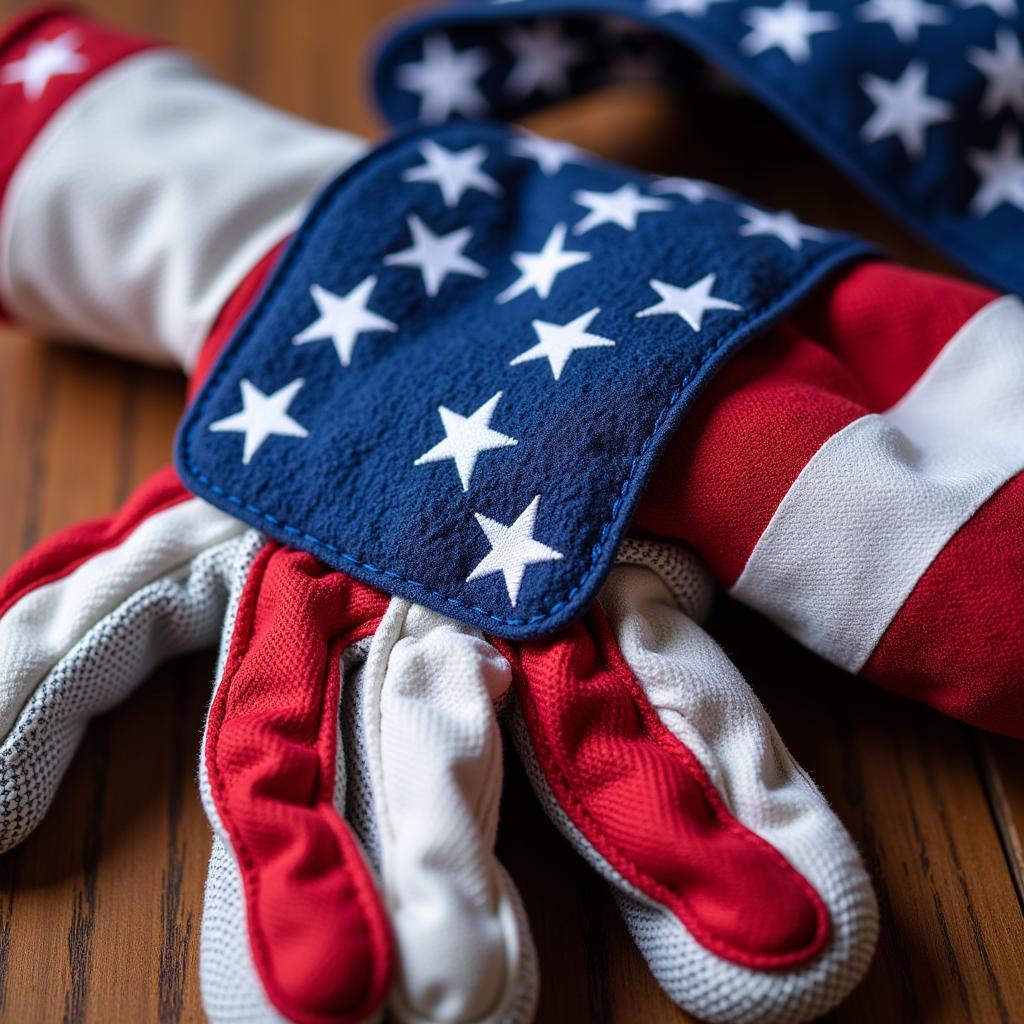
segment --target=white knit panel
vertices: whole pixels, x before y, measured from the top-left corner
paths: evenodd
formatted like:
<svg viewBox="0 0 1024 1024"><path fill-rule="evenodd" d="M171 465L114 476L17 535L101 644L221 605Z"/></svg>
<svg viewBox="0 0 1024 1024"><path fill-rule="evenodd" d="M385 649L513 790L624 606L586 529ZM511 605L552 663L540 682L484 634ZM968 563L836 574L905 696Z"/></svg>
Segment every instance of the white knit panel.
<svg viewBox="0 0 1024 1024"><path fill-rule="evenodd" d="M48 807L90 719L119 703L163 660L215 644L227 596L226 573L237 554L242 538L233 538L199 554L189 562L131 594L89 628L34 689L0 747L0 851L17 844L36 826Z"/></svg>

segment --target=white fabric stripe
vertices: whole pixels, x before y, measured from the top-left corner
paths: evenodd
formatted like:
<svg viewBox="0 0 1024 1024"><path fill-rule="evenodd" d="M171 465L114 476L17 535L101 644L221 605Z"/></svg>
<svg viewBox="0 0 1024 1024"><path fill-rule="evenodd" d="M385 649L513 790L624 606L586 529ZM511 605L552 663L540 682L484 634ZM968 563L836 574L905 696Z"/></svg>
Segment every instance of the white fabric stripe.
<svg viewBox="0 0 1024 1024"><path fill-rule="evenodd" d="M29 591L0 620L0 736L7 735L26 700L57 662L65 656L92 627L145 585L186 568L197 554L242 532L246 525L198 499L191 499L158 513L143 521L121 544L95 555L67 576Z"/></svg>
<svg viewBox="0 0 1024 1024"><path fill-rule="evenodd" d="M190 366L218 311L247 272L270 248L298 226L305 208L326 181L362 154L366 144L352 136L328 130L271 109L205 76L188 57L175 51L151 50L127 59L83 86L48 123L23 158L10 183L0 225L0 294L12 316L37 331L83 339L136 359Z"/></svg>
<svg viewBox="0 0 1024 1024"><path fill-rule="evenodd" d="M887 412L858 419L827 440L800 473L756 545L732 591L734 597L759 610L814 651L852 672L859 670L923 573L954 534L999 487L1024 468L1024 305L1014 296L994 300L965 323L909 392Z"/></svg>

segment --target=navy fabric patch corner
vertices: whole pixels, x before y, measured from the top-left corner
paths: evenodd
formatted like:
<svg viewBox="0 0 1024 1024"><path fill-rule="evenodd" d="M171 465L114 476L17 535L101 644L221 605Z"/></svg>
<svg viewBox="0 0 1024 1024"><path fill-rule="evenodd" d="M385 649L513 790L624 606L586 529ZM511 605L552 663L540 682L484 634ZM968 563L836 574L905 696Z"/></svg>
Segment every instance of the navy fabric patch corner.
<svg viewBox="0 0 1024 1024"><path fill-rule="evenodd" d="M555 630L580 615L596 596L658 454L704 383L739 346L772 324L834 268L871 250L859 242L750 205L707 183L653 178L606 164L571 147L492 126L462 123L398 137L345 172L323 192L183 421L175 453L180 473L193 492L285 543L305 549L361 580L497 635L522 639Z"/></svg>
<svg viewBox="0 0 1024 1024"><path fill-rule="evenodd" d="M618 81L655 81L686 85L714 82L698 57L743 86L785 120L845 174L929 242L980 277L1001 288L1024 294L1024 4L1009 0L961 0L958 4L887 3L874 0L559 0L460 0L433 6L399 25L378 47L373 77L378 107L393 125L468 117L513 120L541 106Z"/></svg>

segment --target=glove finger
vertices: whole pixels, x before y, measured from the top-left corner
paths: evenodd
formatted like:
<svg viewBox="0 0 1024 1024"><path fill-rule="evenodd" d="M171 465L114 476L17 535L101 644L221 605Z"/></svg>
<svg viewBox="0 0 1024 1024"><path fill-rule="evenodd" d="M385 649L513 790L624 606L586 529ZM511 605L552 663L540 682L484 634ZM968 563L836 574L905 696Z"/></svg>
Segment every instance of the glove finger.
<svg viewBox="0 0 1024 1024"><path fill-rule="evenodd" d="M200 956L200 974L206 1013L213 1023L290 1020L304 1024L359 1022L372 1019L386 996L392 972L392 942L388 923L359 843L342 817L345 794L344 758L339 751L338 712L343 652L375 630L388 602L384 595L329 569L310 555L268 544L256 556L231 602L217 684L207 722L200 768L200 792L216 838L206 894Z"/></svg>
<svg viewBox="0 0 1024 1024"><path fill-rule="evenodd" d="M516 742L535 787L553 819L581 853L611 883L629 929L660 984L674 1001L704 1019L729 1022L803 1020L822 1014L846 995L869 964L877 927L877 913L869 883L851 841L818 792L792 760L751 691L715 644L679 607L666 582L649 569L619 565L602 591L601 606L569 633L548 641L520 645L516 676L520 711L515 720Z"/></svg>
<svg viewBox="0 0 1024 1024"><path fill-rule="evenodd" d="M512 676L507 662L478 633L407 601L394 598L347 693L344 717L353 739L345 745L349 756L350 815L380 874L398 949L399 973L391 1001L392 1016L401 1021L516 1022L532 1020L537 994L536 959L523 908L514 886L494 855L502 779L501 737L492 703L507 692Z"/></svg>
<svg viewBox="0 0 1024 1024"><path fill-rule="evenodd" d="M121 701L161 660L215 643L226 598L222 568L245 525L189 495L169 469L147 481L118 515L65 529L24 557L0 582L0 813L0 851L22 841L44 815L90 719Z"/></svg>

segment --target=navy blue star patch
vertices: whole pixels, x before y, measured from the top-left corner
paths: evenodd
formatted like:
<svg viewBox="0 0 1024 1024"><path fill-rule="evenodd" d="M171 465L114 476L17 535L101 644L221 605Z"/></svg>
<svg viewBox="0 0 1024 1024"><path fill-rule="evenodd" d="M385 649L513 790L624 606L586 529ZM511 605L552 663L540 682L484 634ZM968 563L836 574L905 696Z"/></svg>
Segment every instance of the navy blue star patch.
<svg viewBox="0 0 1024 1024"><path fill-rule="evenodd" d="M289 545L298 546L362 580L499 635L525 638L556 628L578 615L596 595L658 453L703 384L740 345L769 326L838 265L866 251L862 243L751 205L703 181L648 177L605 164L565 144L491 127L457 124L393 140L344 173L322 194L184 420L176 456L184 481L194 492Z"/></svg>
<svg viewBox="0 0 1024 1024"><path fill-rule="evenodd" d="M484 117L509 121L541 105L616 81L641 79L693 82L702 69L692 50L763 100L834 163L931 243L998 287L1024 294L1024 5L1014 0L561 0L464 0L429 11L395 31L380 49L375 75L378 104L392 123Z"/></svg>

